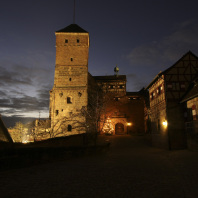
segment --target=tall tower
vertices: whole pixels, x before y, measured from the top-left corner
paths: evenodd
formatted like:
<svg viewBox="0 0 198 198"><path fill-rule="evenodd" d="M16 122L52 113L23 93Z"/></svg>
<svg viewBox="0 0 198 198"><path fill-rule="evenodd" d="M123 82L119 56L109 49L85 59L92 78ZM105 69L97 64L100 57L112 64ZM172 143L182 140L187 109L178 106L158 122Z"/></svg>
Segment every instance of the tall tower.
<svg viewBox="0 0 198 198"><path fill-rule="evenodd" d="M85 122L85 117L74 117L79 113L82 108L87 106L88 102L88 65L89 43L89 33L80 27L76 24L72 24L60 30L55 32L56 38L56 60L55 69L54 84L53 88L50 92L50 111L51 127L54 133L56 134L60 133L61 134L67 135L85 132L85 130L77 126L79 122L80 123Z"/></svg>

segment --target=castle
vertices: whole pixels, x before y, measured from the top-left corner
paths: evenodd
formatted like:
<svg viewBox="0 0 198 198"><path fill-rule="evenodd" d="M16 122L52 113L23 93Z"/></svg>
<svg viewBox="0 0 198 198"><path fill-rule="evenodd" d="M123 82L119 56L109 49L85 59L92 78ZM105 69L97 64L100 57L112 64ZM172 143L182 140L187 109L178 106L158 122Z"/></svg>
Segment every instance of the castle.
<svg viewBox="0 0 198 198"><path fill-rule="evenodd" d="M115 66L115 75L107 76L92 76L88 71L89 43L89 33L76 24L72 24L56 32L56 61L55 68L54 85L50 93L50 111L51 129L55 135L70 135L82 133L89 131L100 131L100 133L120 134L144 132L144 95L140 92L126 92L126 75L118 75L119 68Z"/></svg>
<svg viewBox="0 0 198 198"><path fill-rule="evenodd" d="M89 39L89 33L74 23L56 32L56 60L54 86L50 93L50 112L51 128L56 134L68 135L84 133L91 131L116 135L117 134L129 134L151 132L152 143L162 147L171 149L184 148L187 146L187 136L186 131L189 130L189 125L192 126L190 130L195 136L197 133L197 113L196 99L189 98L185 99L185 96L191 87L192 82L198 77L198 57L189 51L172 66L164 71L159 73L147 87L137 92L126 92L126 75L118 75L119 68L116 66L114 70L116 74L108 76L92 76L88 71ZM192 94L194 98L198 95ZM189 103L187 99L192 100Z"/></svg>
<svg viewBox="0 0 198 198"><path fill-rule="evenodd" d="M145 89L143 89L138 92L126 92L126 75L119 75L119 69L116 65L114 69L115 74L107 76L92 76L88 71L89 43L89 33L76 24L72 24L54 33L56 36L56 59L54 81L54 85L50 93L50 103L49 120L36 122L33 135L36 135L38 140L46 139L50 137L67 136L84 133L95 133L116 135L127 134L151 133L152 145L154 145L169 149L174 149L185 148L194 142L198 146L198 87L198 57L190 51L183 55L177 62L167 69L156 76ZM4 133L0 138L5 139Z"/></svg>

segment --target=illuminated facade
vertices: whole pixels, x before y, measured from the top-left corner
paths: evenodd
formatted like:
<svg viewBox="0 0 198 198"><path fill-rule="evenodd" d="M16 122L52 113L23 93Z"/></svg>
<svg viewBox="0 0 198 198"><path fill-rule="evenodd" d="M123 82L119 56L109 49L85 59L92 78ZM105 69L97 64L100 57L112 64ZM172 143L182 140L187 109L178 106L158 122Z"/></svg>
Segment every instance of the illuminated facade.
<svg viewBox="0 0 198 198"><path fill-rule="evenodd" d="M51 131L53 136L79 134L87 132L87 130L94 129L93 124L97 125L97 130L103 133L103 129L108 117L108 122L111 122L112 134L120 134L144 132L144 99L140 92L126 92L126 75L118 75L119 68L115 66L115 75L109 76L93 76L88 73L89 36L88 32L84 30L76 24L72 24L54 33L56 36L56 60L54 81L54 85L50 93L50 109ZM96 99L99 94L104 99L102 107L103 111L97 106L98 102ZM89 115L92 113L91 119L80 113L82 109L87 110ZM101 111L100 117L96 118L97 111ZM90 110L91 103L93 108ZM95 123L93 122L95 118Z"/></svg>
<svg viewBox="0 0 198 198"><path fill-rule="evenodd" d="M144 101L145 99L142 91L138 92L126 92L126 75L118 75L118 71L117 74L109 76L94 76L97 83L103 91L105 99L104 104L105 102L105 113L101 116L102 120L100 128L101 133L108 133L106 127L112 125L110 130L112 135L119 134L130 134L141 133L145 132L144 123Z"/></svg>
<svg viewBox="0 0 198 198"><path fill-rule="evenodd" d="M59 134L69 135L74 134L85 133L85 129L79 126L86 121L84 116L73 116L79 113L82 108L87 106L88 102L88 65L89 43L89 33L74 23L54 33L56 36L56 60L55 69L54 84L53 88L50 92L50 108L51 130L53 130L54 135Z"/></svg>
<svg viewBox="0 0 198 198"><path fill-rule="evenodd" d="M185 148L186 146L185 118L184 114L186 110L184 105L180 103L181 99L185 94L189 87L192 81L197 77L198 73L198 58L190 51L187 53L171 67L164 71L159 73L154 79L148 86L150 98L150 117L152 132L153 144L157 144L163 147L171 149L180 148Z"/></svg>
<svg viewBox="0 0 198 198"><path fill-rule="evenodd" d="M188 147L193 149L198 147L198 78L194 80L190 86L190 87L185 96L182 100L181 103L183 103L185 106L186 104L185 121L185 126L187 134L188 146Z"/></svg>

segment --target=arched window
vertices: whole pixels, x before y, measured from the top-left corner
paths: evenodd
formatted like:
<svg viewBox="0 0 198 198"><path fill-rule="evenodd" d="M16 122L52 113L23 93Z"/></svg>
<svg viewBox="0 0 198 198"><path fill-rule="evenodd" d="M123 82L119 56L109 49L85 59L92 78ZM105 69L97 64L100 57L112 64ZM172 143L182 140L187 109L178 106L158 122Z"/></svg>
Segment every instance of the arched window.
<svg viewBox="0 0 198 198"><path fill-rule="evenodd" d="M72 127L73 126L69 125L68 124L67 131L72 131Z"/></svg>
<svg viewBox="0 0 198 198"><path fill-rule="evenodd" d="M67 97L67 104L71 104L72 102L72 98L71 97Z"/></svg>

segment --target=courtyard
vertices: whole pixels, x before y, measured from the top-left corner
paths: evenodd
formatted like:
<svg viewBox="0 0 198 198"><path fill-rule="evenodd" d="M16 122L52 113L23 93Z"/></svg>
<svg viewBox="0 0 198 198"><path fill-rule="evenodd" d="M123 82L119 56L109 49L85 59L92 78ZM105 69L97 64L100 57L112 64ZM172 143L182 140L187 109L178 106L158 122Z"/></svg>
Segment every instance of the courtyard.
<svg viewBox="0 0 198 198"><path fill-rule="evenodd" d="M169 151L151 147L150 141L148 136L139 136L121 135L119 136L100 136L99 141L111 142L109 149L102 152L88 154L67 159L66 158L51 162L27 167L5 170L0 172L0 198L6 198L10 197L17 198L27 197L48 198L97 198L126 198L130 197L137 198L174 198L178 197L193 198L198 197L198 151L186 150L181 150Z"/></svg>

